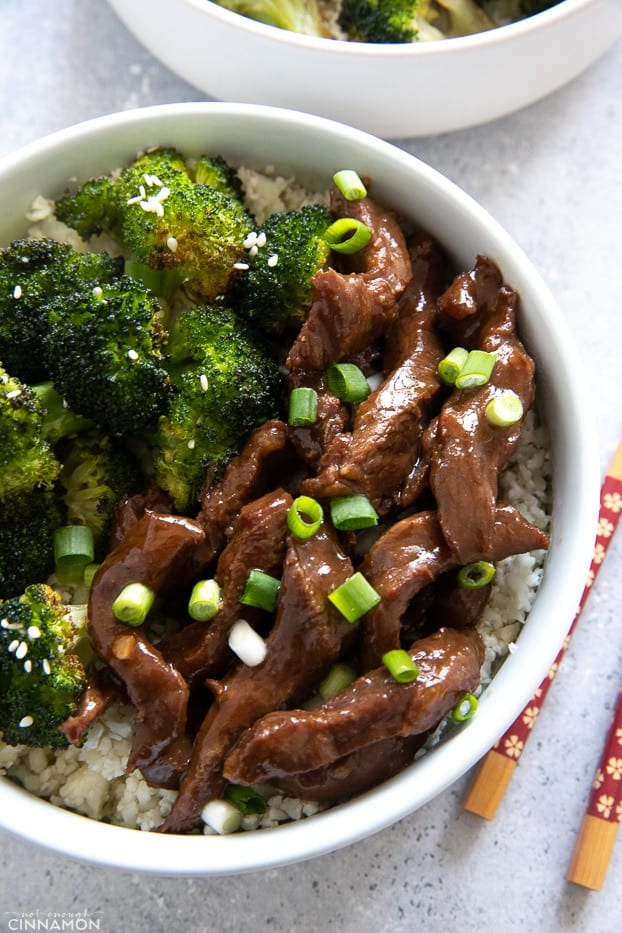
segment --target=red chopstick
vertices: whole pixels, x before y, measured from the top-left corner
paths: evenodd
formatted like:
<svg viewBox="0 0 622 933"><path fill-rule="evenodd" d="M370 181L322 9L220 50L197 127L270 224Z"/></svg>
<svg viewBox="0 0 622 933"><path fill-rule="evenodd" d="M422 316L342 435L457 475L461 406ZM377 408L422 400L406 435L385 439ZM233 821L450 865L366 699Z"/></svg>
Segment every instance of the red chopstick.
<svg viewBox="0 0 622 933"><path fill-rule="evenodd" d="M622 816L622 689L620 689L613 717L592 785L585 814L583 818L566 877L570 881L598 891L603 885Z"/></svg>
<svg viewBox="0 0 622 933"><path fill-rule="evenodd" d="M530 701L482 761L464 803L464 808L486 819L493 819L524 749L537 717L576 626L590 590L593 585L622 514L622 443L620 443L607 472L601 490L599 520L595 548L585 587L581 597L577 611L565 640L547 675Z"/></svg>

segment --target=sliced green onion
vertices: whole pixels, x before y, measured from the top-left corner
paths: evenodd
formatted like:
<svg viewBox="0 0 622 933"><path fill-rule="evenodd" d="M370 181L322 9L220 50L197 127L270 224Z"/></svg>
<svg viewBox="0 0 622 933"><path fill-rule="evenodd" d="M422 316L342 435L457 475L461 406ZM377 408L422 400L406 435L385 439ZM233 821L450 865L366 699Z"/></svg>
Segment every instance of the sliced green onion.
<svg viewBox="0 0 622 933"><path fill-rule="evenodd" d="M154 602L155 594L150 588L141 583L136 582L126 585L114 601L112 605L112 613L116 619L133 627L140 626L145 620Z"/></svg>
<svg viewBox="0 0 622 933"><path fill-rule="evenodd" d="M280 580L258 569L252 569L249 573L240 601L242 604L260 608L272 613L276 608L280 587Z"/></svg>
<svg viewBox="0 0 622 933"><path fill-rule="evenodd" d="M267 801L259 792L248 786L229 784L225 790L225 799L232 804L243 815L261 815L267 810Z"/></svg>
<svg viewBox="0 0 622 933"><path fill-rule="evenodd" d="M467 358L462 368L455 381L456 388L462 389L478 387L487 383L491 375L496 359L496 354L478 350L473 350L468 353Z"/></svg>
<svg viewBox="0 0 622 933"><path fill-rule="evenodd" d="M328 598L348 622L354 622L379 603L381 598L361 572L357 572L329 594Z"/></svg>
<svg viewBox="0 0 622 933"><path fill-rule="evenodd" d="M299 387L293 389L290 395L289 403L288 422L289 426L307 426L315 423L317 419L318 397L317 393L313 388L305 387Z"/></svg>
<svg viewBox="0 0 622 933"><path fill-rule="evenodd" d="M477 589L482 588L489 584L493 579L495 575L495 567L493 563L482 560L464 566L458 571L457 578L458 585L465 589Z"/></svg>
<svg viewBox="0 0 622 933"><path fill-rule="evenodd" d="M83 576L83 581L82 581L85 586L90 588L94 577L96 573L100 566L100 564L96 562L90 562L84 567Z"/></svg>
<svg viewBox="0 0 622 933"><path fill-rule="evenodd" d="M305 539L311 537L319 530L323 517L323 511L319 502L311 497L302 495L294 500L288 511L287 518L288 529L297 537L301 539Z"/></svg>
<svg viewBox="0 0 622 933"><path fill-rule="evenodd" d="M456 347L439 362L437 370L440 377L443 382L448 385L454 385L468 357L468 351L462 347Z"/></svg>
<svg viewBox="0 0 622 933"><path fill-rule="evenodd" d="M236 832L241 826L243 817L241 812L234 804L227 800L221 799L213 799L204 806L201 812L201 819L215 832L222 835Z"/></svg>
<svg viewBox="0 0 622 933"><path fill-rule="evenodd" d="M333 177L333 182L346 200L351 201L361 199L367 197L367 190L365 186L357 172L353 170L344 169L337 172Z"/></svg>
<svg viewBox="0 0 622 933"><path fill-rule="evenodd" d="M523 405L519 396L513 390L507 390L492 398L488 403L485 409L485 416L489 423L495 426L502 427L510 426L520 421L523 415Z"/></svg>
<svg viewBox="0 0 622 933"><path fill-rule="evenodd" d="M319 685L318 692L323 700L327 700L343 691L351 683L356 679L356 672L349 665L339 662L332 667L324 679Z"/></svg>
<svg viewBox="0 0 622 933"><path fill-rule="evenodd" d="M353 254L358 252L370 243L372 236L372 231L362 222L353 218L339 218L328 227L324 234L324 238L332 250L345 254Z"/></svg>
<svg viewBox="0 0 622 933"><path fill-rule="evenodd" d="M378 515L368 498L362 495L353 495L342 497L338 497L330 501L331 520L334 527L340 530L355 530L375 526L378 522Z"/></svg>
<svg viewBox="0 0 622 933"><path fill-rule="evenodd" d="M411 683L417 679L419 673L419 669L406 650L400 649L396 649L385 653L382 657L382 661L394 680L400 683Z"/></svg>
<svg viewBox="0 0 622 933"><path fill-rule="evenodd" d="M197 582L193 587L188 604L188 613L191 618L197 621L209 621L217 614L221 606L221 594L220 587L216 580L212 579L206 579Z"/></svg>
<svg viewBox="0 0 622 933"><path fill-rule="evenodd" d="M90 528L84 525L71 525L57 528L54 533L53 543L56 574L61 582L68 583L83 583L85 566L93 561L94 553L94 543L93 534Z"/></svg>
<svg viewBox="0 0 622 933"><path fill-rule="evenodd" d="M326 372L327 385L330 391L340 400L346 402L362 402L369 396L371 390L364 374L357 365L349 363L337 363L330 366Z"/></svg>
<svg viewBox="0 0 622 933"><path fill-rule="evenodd" d="M478 699L472 694L466 693L458 702L451 711L451 718L456 722L463 722L472 718L476 711L478 706Z"/></svg>

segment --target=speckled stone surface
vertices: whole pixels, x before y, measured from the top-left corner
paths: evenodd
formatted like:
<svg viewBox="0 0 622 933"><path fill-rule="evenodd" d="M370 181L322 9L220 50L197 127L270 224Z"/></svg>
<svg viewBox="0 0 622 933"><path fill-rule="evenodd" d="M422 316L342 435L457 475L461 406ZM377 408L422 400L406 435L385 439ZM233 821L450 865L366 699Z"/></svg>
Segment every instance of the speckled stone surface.
<svg viewBox="0 0 622 933"><path fill-rule="evenodd" d="M622 838L615 849L603 891L594 893L565 882L565 874L622 674L621 576L622 540L618 538L609 555L516 773L493 823L465 812L461 803L472 776L465 777L403 822L347 849L291 867L220 879L180 879L124 874L74 863L0 832L0 930L20 929L16 917L91 914L105 933L141 933L147 931L310 933L314 931L469 933L506 930L617 933L622 929ZM622 317L620 307L622 288L622 43L566 88L523 111L483 127L435 138L400 140L398 144L445 173L488 208L532 258L556 296L582 349L600 437L602 474L622 433ZM137 106L202 99L202 94L159 65L128 33L102 0L1 0L0 13L0 156L49 132L93 116Z"/></svg>

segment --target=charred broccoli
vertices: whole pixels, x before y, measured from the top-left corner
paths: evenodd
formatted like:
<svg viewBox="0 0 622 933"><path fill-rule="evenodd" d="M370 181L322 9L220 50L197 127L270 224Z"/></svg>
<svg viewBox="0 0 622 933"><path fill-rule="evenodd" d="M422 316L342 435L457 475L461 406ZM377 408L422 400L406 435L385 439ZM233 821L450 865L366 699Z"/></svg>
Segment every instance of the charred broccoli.
<svg viewBox="0 0 622 933"><path fill-rule="evenodd" d="M86 239L105 230L120 243L128 259L139 262L156 269L173 270L189 290L209 300L224 293L237 274L236 264L245 258L243 240L252 226L251 218L238 195L232 172L226 170L223 160L199 159L198 177L207 181L194 181L191 168L176 149L160 147L142 155L116 177L94 180L56 202L57 217L74 228Z"/></svg>
<svg viewBox="0 0 622 933"><path fill-rule="evenodd" d="M23 594L0 603L0 732L8 745L63 747L69 744L59 728L66 719L75 712L88 682L84 664L79 655L81 639L85 639L85 607L69 607L63 604L58 593L45 584L27 586Z"/></svg>
<svg viewBox="0 0 622 933"><path fill-rule="evenodd" d="M163 365L163 345L167 336L160 322L160 307L156 298L138 282L124 275L112 282L56 298L46 306L47 331L42 340L44 357L53 383L71 410L91 420L106 433L124 435L152 429L158 418L166 409L169 394L168 377Z"/></svg>
<svg viewBox="0 0 622 933"><path fill-rule="evenodd" d="M0 501L7 502L16 496L27 494L37 487L50 488L58 476L60 465L44 435L45 412L36 395L30 387L9 375L0 365Z"/></svg>
<svg viewBox="0 0 622 933"><path fill-rule="evenodd" d="M248 262L249 268L233 289L231 301L240 311L266 333L276 333L301 325L311 304L311 281L314 275L329 263L331 250L323 235L333 221L329 212L324 206L315 205L273 214L246 242L250 245Z"/></svg>
<svg viewBox="0 0 622 933"><path fill-rule="evenodd" d="M65 524L80 524L88 526L93 532L95 560L103 560L114 513L118 503L124 496L135 494L144 484L144 477L138 460L126 445L92 430L81 434L72 440L67 451L62 456L63 463L59 478L66 510Z"/></svg>
<svg viewBox="0 0 622 933"><path fill-rule="evenodd" d="M13 497L8 501L0 502L0 599L12 597L21 593L28 584L45 582L54 570L54 531L65 523L65 509L56 486L50 489L38 488L27 494Z"/></svg>
<svg viewBox="0 0 622 933"><path fill-rule="evenodd" d="M169 412L161 418L155 438L154 468L156 481L171 497L178 511L186 512L196 506L201 487L207 475L218 476L232 455L239 450L246 436L254 427L275 415L278 409L280 389L280 376L276 364L244 322L229 308L219 305L193 308L184 311L171 331L168 347L170 376L174 391Z"/></svg>
<svg viewBox="0 0 622 933"><path fill-rule="evenodd" d="M79 253L69 246L49 239L16 240L0 253L0 341L3 363L12 374L30 384L46 380L48 376L41 354L37 351L46 328L45 306L50 299L70 293L89 284L95 286L113 280L123 271L123 260L103 253Z"/></svg>
<svg viewBox="0 0 622 933"><path fill-rule="evenodd" d="M321 16L316 0L254 0L216 0L220 5L236 13L269 25L295 32L317 36L326 36L330 34Z"/></svg>

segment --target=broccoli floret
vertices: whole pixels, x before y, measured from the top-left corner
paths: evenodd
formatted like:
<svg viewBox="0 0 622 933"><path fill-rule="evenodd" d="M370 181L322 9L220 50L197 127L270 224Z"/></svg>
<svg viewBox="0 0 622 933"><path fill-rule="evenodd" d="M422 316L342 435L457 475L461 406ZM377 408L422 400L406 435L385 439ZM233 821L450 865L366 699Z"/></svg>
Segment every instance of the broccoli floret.
<svg viewBox="0 0 622 933"><path fill-rule="evenodd" d="M11 498L8 502L0 502L0 600L22 593L27 585L46 581L54 569L54 531L66 522L65 509L56 486L51 489L37 488L29 494Z"/></svg>
<svg viewBox="0 0 622 933"><path fill-rule="evenodd" d="M0 606L0 731L8 745L63 747L69 744L59 727L76 710L87 684L85 667L78 653L80 639L85 639L85 607L69 607L63 604L58 593L45 584L27 586L22 595L3 601Z"/></svg>
<svg viewBox="0 0 622 933"><path fill-rule="evenodd" d="M208 475L219 476L230 458L240 449L247 435L255 426L276 415L280 399L281 380L277 365L248 327L231 309L219 305L185 310L172 329L169 341L170 362L169 369L174 392L169 413L161 419L155 437L154 468L156 481L171 497L177 510L184 514L196 506L201 486Z"/></svg>
<svg viewBox="0 0 622 933"><path fill-rule="evenodd" d="M350 39L375 43L396 43L411 42L419 38L443 38L462 36L487 30L494 27L495 23L476 0L343 0L338 24Z"/></svg>
<svg viewBox="0 0 622 933"><path fill-rule="evenodd" d="M163 344L167 336L160 322L160 306L156 298L139 283L127 276L121 277L96 289L88 288L54 300L47 305L47 332L43 339L43 352L52 381L71 410L91 420L107 434L121 435L151 430L167 406L169 394L168 377L163 365Z"/></svg>
<svg viewBox="0 0 622 933"><path fill-rule="evenodd" d="M276 333L301 325L311 304L311 281L314 275L329 263L331 250L323 235L333 221L329 212L324 206L314 205L295 210L273 214L257 232L259 236L265 236L265 244L258 249L255 256L248 256L249 268L233 289L231 302L265 333Z"/></svg>
<svg viewBox="0 0 622 933"><path fill-rule="evenodd" d="M419 0L343 0L338 20L339 25L351 40L375 43L402 43L411 42L418 36L415 19L419 6Z"/></svg>
<svg viewBox="0 0 622 933"><path fill-rule="evenodd" d="M234 192L232 177L227 180L223 167L214 160L213 175L207 169L207 162L199 162L199 177L214 177L217 185L195 182L182 156L175 149L163 148L147 152L105 184L100 180L60 200L56 206L57 216L67 224L76 226L85 234L106 231L120 243L128 259L157 269L172 270L190 291L210 301L225 292L238 273L235 264L245 259L244 238L252 226L252 221L240 198ZM89 210L84 204L91 197L102 202ZM89 226L83 218L90 216L98 220Z"/></svg>
<svg viewBox="0 0 622 933"><path fill-rule="evenodd" d="M69 450L62 454L63 466L58 480L63 491L66 508L66 524L80 524L88 526L93 531L95 560L103 559L108 543L110 529L116 506L122 497L136 493L144 484L144 476L137 458L126 445L93 431L79 434L70 444Z"/></svg>
<svg viewBox="0 0 622 933"><path fill-rule="evenodd" d="M211 156L203 155L197 160L194 170L194 179L195 183L208 185L241 200L243 196L243 189L241 181L234 167L229 164L222 156Z"/></svg>
<svg viewBox="0 0 622 933"><path fill-rule="evenodd" d="M44 425L45 413L36 395L30 387L9 375L0 364L0 500L5 502L16 496L27 494L37 487L51 487L60 472L60 465L50 445L44 438Z"/></svg>
<svg viewBox="0 0 622 933"><path fill-rule="evenodd" d="M217 0L220 5L236 13L266 24L291 31L316 36L329 36L330 32L320 13L316 0Z"/></svg>
<svg viewBox="0 0 622 933"><path fill-rule="evenodd" d="M12 374L30 384L46 380L48 376L41 354L37 351L46 328L45 304L53 297L67 294L90 283L94 286L112 280L122 272L123 261L103 253L79 253L69 246L49 239L17 240L0 252L0 341L3 363Z"/></svg>
<svg viewBox="0 0 622 933"><path fill-rule="evenodd" d="M57 391L52 382L48 381L30 386L36 396L43 413L42 436L50 445L54 446L63 438L77 434L92 427L92 423L84 417L73 412Z"/></svg>

